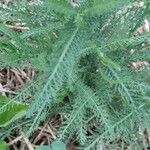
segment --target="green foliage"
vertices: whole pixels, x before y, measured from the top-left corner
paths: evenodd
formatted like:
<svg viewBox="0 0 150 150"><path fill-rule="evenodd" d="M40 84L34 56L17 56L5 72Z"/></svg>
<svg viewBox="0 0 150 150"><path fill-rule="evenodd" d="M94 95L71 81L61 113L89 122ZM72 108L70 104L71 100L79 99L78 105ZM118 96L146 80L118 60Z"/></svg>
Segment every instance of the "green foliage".
<svg viewBox="0 0 150 150"><path fill-rule="evenodd" d="M51 150L49 146L39 146L35 149L38 150Z"/></svg>
<svg viewBox="0 0 150 150"><path fill-rule="evenodd" d="M51 142L53 143L49 146L39 146L35 149L38 150L66 150L66 147L64 143L60 141L56 140L58 141Z"/></svg>
<svg viewBox="0 0 150 150"><path fill-rule="evenodd" d="M0 140L0 149L3 150L8 150L8 146L7 145L4 141Z"/></svg>
<svg viewBox="0 0 150 150"><path fill-rule="evenodd" d="M4 96L0 96L0 127L4 127L18 119L24 116L27 111L28 107L29 106L15 101L11 100Z"/></svg>
<svg viewBox="0 0 150 150"><path fill-rule="evenodd" d="M150 3L149 0L143 0L144 7L137 6L134 1L130 0L123 1L117 0L84 0L80 2L74 8L68 0L47 0L38 5L31 5L30 3L20 2L14 4L11 8L2 9L2 13L11 13L11 17L3 18L0 28L3 34L0 38L0 67L10 67L15 66L23 68L29 65L36 69L38 73L36 78L28 85L18 95L13 98L17 101L27 101L30 105L26 117L31 123L23 129L30 135L36 129L42 121L45 121L56 112L62 113L62 124L57 134L59 140L67 142L69 137L75 137L79 144L79 147L84 150L94 149L98 149L100 144L110 147L112 143L121 139L123 144L119 147L127 146L125 144L130 145L132 149L141 149L145 146L138 135L139 130L143 132L145 131L149 132L150 120L150 100L149 96L150 90L150 81L149 79L150 69L145 67L142 71L132 67L132 62L145 61L149 61L150 33L144 33L138 36L134 36L135 31L148 16ZM25 23L29 30L17 33L5 26L9 22L14 25L17 22Z"/></svg>

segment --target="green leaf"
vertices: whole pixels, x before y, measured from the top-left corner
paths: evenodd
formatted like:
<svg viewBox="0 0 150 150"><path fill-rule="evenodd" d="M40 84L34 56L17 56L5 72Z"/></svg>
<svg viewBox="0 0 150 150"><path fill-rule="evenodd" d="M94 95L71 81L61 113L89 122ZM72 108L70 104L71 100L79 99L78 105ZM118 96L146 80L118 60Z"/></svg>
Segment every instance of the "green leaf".
<svg viewBox="0 0 150 150"><path fill-rule="evenodd" d="M11 123L17 119L18 119L24 116L28 108L28 105L24 104L11 100L8 98L4 96L0 96L0 127L4 127Z"/></svg>
<svg viewBox="0 0 150 150"><path fill-rule="evenodd" d="M66 145L61 141L57 140L55 141L51 144L52 150L66 150Z"/></svg>
<svg viewBox="0 0 150 150"><path fill-rule="evenodd" d="M86 16L93 16L97 14L104 14L114 10L115 9L116 9L125 5L125 4L129 4L130 1L127 0L123 2L124 1L116 0L107 0L99 2L93 4L93 6L88 7L90 8L85 9L84 13L85 13Z"/></svg>
<svg viewBox="0 0 150 150"><path fill-rule="evenodd" d="M48 146L37 146L35 150L53 150Z"/></svg>
<svg viewBox="0 0 150 150"><path fill-rule="evenodd" d="M53 142L52 142L51 146L40 146L36 147L36 150L67 150L66 147L66 145L61 141L57 140Z"/></svg>
<svg viewBox="0 0 150 150"><path fill-rule="evenodd" d="M41 54L39 55L35 58L31 59L31 62L35 69L37 69L41 71L46 71L48 67L44 54Z"/></svg>
<svg viewBox="0 0 150 150"><path fill-rule="evenodd" d="M60 0L46 0L47 5L48 9L51 13L54 12L58 14L63 14L67 17L76 15L76 13L75 9L72 8L70 4L66 1Z"/></svg>
<svg viewBox="0 0 150 150"><path fill-rule="evenodd" d="M8 148L7 143L1 140L0 141L0 150L8 150Z"/></svg>

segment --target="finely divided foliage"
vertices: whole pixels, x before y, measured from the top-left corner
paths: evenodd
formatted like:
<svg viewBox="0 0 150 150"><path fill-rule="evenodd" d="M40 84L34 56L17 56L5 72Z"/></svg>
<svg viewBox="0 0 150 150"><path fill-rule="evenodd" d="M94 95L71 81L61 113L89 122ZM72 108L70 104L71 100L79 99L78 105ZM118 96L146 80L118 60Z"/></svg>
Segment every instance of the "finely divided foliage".
<svg viewBox="0 0 150 150"><path fill-rule="evenodd" d="M13 98L16 100L30 103L30 107L24 119L30 120L23 130L27 130L30 136L40 123L56 112L62 113L62 124L57 134L58 138L67 142L68 137L76 137L80 148L85 150L94 149L98 149L100 144L107 146L116 141L122 140L122 147L128 145L133 149L142 149L145 145L138 136L139 132L149 131L150 123L150 100L149 95L150 89L149 76L150 70L146 67L142 70L133 67L132 63L138 61L149 61L150 32L145 32L136 36L135 35L137 29L145 19L148 19L150 11L150 4L149 0L143 0L142 3L132 0L127 0L123 1L117 0L79 0L75 1L59 0L46 0L37 5L33 5L24 1L15 3L11 6L5 8L1 6L1 12L7 15L1 20L0 29L2 32L0 39L0 67L8 67L17 66L23 68L30 65L38 71L37 77L18 94ZM25 31L17 33L6 26L9 21L11 24L20 23L24 23L29 29ZM2 130L0 135L5 136ZM67 98L67 102L63 100Z"/></svg>

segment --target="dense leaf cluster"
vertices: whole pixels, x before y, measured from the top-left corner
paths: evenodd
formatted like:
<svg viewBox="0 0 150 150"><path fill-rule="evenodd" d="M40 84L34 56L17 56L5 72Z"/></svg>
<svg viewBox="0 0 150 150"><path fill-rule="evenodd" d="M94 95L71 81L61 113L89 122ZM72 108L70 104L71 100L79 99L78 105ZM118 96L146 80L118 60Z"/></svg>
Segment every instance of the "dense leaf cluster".
<svg viewBox="0 0 150 150"><path fill-rule="evenodd" d="M22 127L30 134L39 126L40 122L45 120L56 112L62 113L62 125L57 135L59 139L67 142L68 137L76 137L81 149L87 150L92 149L98 149L99 145L103 145L108 146L114 142L113 146L121 139L124 146L129 145L134 149L140 149L144 146L139 137L138 133L150 130L150 100L149 96L150 88L149 78L150 70L145 67L142 71L132 66L132 62L143 61L149 61L149 54L150 34L146 32L141 35L134 36L134 34L143 21L149 17L150 9L150 4L149 0L143 0L143 6L132 0L85 0L74 2L70 2L63 0L45 0L39 5L32 5L24 1L14 3L14 5L6 8L1 7L1 12L7 16L1 20L0 28L2 35L0 38L0 67L23 67L31 66L38 71L37 77L22 90L14 99L18 101L28 102L30 107L26 115L26 119L30 120L27 125ZM9 23L13 24L18 23L25 23L29 30L17 33L5 25ZM0 136L4 137L7 133L2 131Z"/></svg>

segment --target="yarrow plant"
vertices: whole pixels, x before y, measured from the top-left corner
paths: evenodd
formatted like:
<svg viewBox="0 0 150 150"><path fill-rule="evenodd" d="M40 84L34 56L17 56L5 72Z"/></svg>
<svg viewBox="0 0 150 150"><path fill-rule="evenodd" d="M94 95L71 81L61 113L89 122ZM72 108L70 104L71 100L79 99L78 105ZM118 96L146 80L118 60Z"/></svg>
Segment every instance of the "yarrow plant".
<svg viewBox="0 0 150 150"><path fill-rule="evenodd" d="M86 150L106 148L117 149L117 144L120 140L120 149L129 146L133 149L140 149L147 147L147 143L142 141L140 134L145 132L149 133L150 128L150 100L149 96L150 88L149 77L150 71L148 67L144 67L142 70L134 65L137 62L149 62L150 50L149 52L150 40L150 33L145 30L138 35L139 28L145 20L149 20L150 4L150 0L142 0L142 2L131 0L119 1L121 0L77 0L73 1L63 0L45 0L35 5L32 3L24 1L18 1L8 7L1 7L1 13L5 15L0 24L1 35L0 40L0 68L13 67L13 66L23 68L30 66L38 72L36 77L21 90L17 95L11 97L17 101L25 102L29 104L29 108L23 121L29 120L27 124L22 125L20 130L25 130L27 135L31 135L41 122L45 121L54 114L59 112L62 116L62 123L57 135L58 139L67 143L69 137L74 137L78 143L80 149ZM14 31L11 27L19 23L22 25L21 32ZM1 138L10 133L3 128L0 133ZM148 30L148 23L146 27Z"/></svg>

